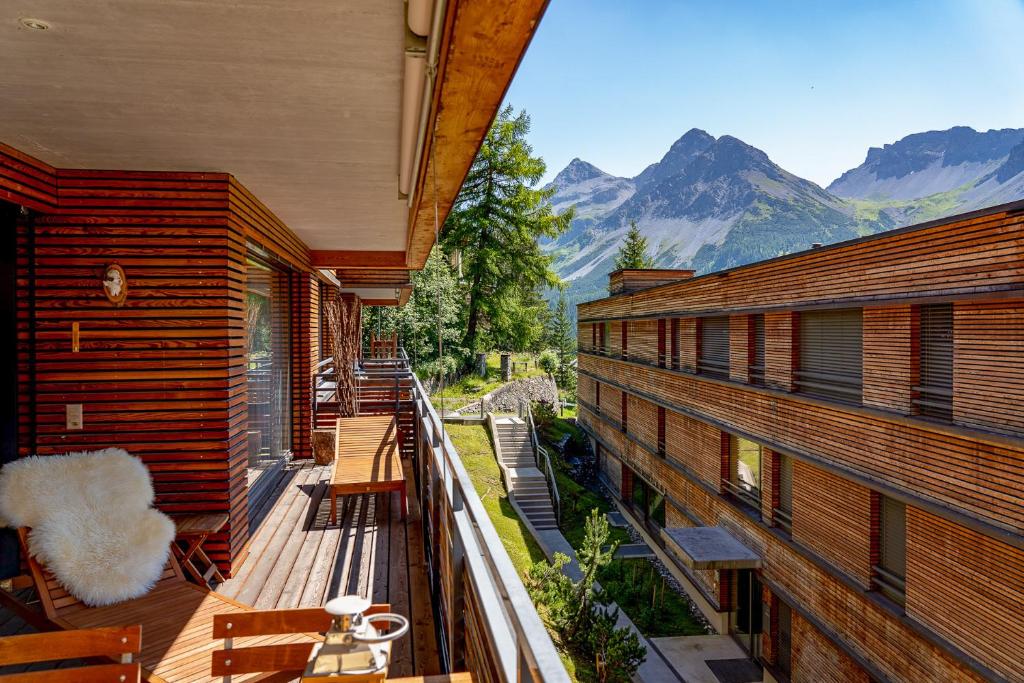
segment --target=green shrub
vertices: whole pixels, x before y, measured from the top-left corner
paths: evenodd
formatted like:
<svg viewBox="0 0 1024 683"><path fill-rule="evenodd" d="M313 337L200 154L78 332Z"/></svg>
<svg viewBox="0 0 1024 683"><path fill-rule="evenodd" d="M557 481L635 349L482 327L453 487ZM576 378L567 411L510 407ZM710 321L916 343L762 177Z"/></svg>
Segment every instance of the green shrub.
<svg viewBox="0 0 1024 683"><path fill-rule="evenodd" d="M559 366L558 358L554 351L547 349L540 353L537 362L540 368L549 375L553 375L557 370Z"/></svg>

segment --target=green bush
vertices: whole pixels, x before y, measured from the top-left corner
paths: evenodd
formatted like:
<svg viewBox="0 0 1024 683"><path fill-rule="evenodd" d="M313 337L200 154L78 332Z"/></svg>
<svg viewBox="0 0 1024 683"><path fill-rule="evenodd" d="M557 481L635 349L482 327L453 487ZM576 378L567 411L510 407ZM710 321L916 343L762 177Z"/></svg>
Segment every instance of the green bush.
<svg viewBox="0 0 1024 683"><path fill-rule="evenodd" d="M579 657L595 662L596 679L603 683L626 683L644 660L646 653L636 634L627 628L616 629L617 610L607 610L604 606L610 601L595 583L596 576L611 562L618 543L610 542L610 530L606 517L594 509L586 520L584 539L577 553L582 579L573 582L562 571L569 558L561 554L556 554L554 563L538 562L528 570L525 582L528 591L553 631L561 636L563 645Z"/></svg>
<svg viewBox="0 0 1024 683"><path fill-rule="evenodd" d="M554 351L547 349L540 353L537 361L540 368L549 375L553 375L558 370L559 364L558 358Z"/></svg>

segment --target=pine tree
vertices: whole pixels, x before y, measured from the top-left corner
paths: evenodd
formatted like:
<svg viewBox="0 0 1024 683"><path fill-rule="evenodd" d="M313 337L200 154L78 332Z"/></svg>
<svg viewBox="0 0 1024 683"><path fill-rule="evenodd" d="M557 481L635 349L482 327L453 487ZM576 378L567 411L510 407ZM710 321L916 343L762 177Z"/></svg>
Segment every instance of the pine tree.
<svg viewBox="0 0 1024 683"><path fill-rule="evenodd" d="M467 316L463 344L469 359L480 349L481 323L496 323L500 337L516 325L502 323L521 320L521 306L511 305L510 300L529 306L530 301L523 301L523 294L543 286L554 286L559 282L551 267L551 258L541 251L538 238L558 236L570 225L572 210L556 215L550 201L555 188L534 189L547 168L542 159L534 156L526 139L530 126L529 116L524 112L515 113L510 104L500 112L485 139L444 226L441 241L446 252L461 250L464 273L468 284Z"/></svg>
<svg viewBox="0 0 1024 683"><path fill-rule="evenodd" d="M548 344L555 351L558 361L557 373L559 386L564 385L569 369L569 365L575 354L576 344L568 311L568 306L565 295L564 289L559 291L559 296L553 316L551 317L548 334Z"/></svg>
<svg viewBox="0 0 1024 683"><path fill-rule="evenodd" d="M654 267L654 261L648 254L648 245L647 240L640 231L635 221L631 221L629 230L623 243L620 248L615 260L614 270L627 269L646 269Z"/></svg>

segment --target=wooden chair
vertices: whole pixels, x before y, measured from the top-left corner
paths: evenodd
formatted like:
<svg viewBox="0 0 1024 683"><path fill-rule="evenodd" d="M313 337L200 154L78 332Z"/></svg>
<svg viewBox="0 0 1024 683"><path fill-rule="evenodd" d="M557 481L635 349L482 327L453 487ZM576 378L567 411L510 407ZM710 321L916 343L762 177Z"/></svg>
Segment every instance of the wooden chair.
<svg viewBox="0 0 1024 683"><path fill-rule="evenodd" d="M133 662L133 655L139 654L141 641L141 625L124 627L100 628L0 637L0 667L79 659L108 658L118 663L103 663L58 669L22 672L0 675L0 683L140 683L141 665Z"/></svg>
<svg viewBox="0 0 1024 683"><path fill-rule="evenodd" d="M143 678L151 683L193 683L210 680L210 655L214 647L210 635L215 615L251 613L252 608L208 589L188 582L175 558L171 555L162 577L148 594L138 598L113 605L98 607L87 606L66 591L56 578L28 553L27 528L18 530L19 539L47 620L61 629L76 629L141 624L147 635L139 656ZM315 641L315 635L286 635L272 640L276 643L302 643L309 648ZM263 677L242 677L237 681L257 681Z"/></svg>
<svg viewBox="0 0 1024 683"><path fill-rule="evenodd" d="M212 653L211 675L233 681L236 675L258 673L268 674L267 683L293 681L304 671L310 659L313 643L275 642L269 644L238 648L233 646L234 637L274 637L279 639L283 635L293 635L326 632L331 626L331 616L322 608L299 608L295 609L256 611L215 615L213 619L213 639L224 639L224 648ZM385 671L378 674L366 675L347 675L337 679L349 683L377 683L386 677ZM366 616L390 612L390 604L374 604L365 612Z"/></svg>

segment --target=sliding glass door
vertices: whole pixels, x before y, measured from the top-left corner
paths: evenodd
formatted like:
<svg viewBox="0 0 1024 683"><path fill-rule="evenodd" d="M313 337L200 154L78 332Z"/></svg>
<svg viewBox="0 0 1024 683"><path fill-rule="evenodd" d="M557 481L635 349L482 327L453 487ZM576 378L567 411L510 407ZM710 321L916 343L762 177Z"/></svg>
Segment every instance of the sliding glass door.
<svg viewBox="0 0 1024 683"><path fill-rule="evenodd" d="M247 260L246 323L246 342L248 405L248 462L250 470L249 483L253 488L261 473L282 463L290 454L291 440L290 351L289 345L290 293L288 272L254 256Z"/></svg>

